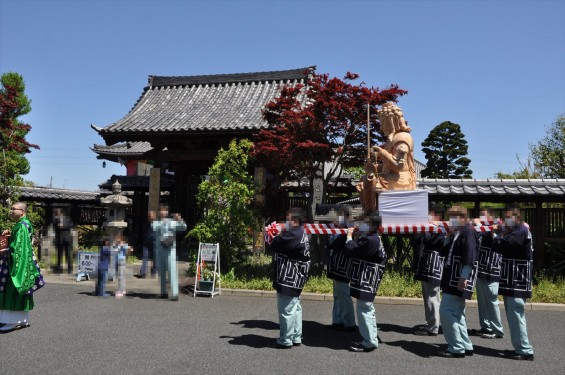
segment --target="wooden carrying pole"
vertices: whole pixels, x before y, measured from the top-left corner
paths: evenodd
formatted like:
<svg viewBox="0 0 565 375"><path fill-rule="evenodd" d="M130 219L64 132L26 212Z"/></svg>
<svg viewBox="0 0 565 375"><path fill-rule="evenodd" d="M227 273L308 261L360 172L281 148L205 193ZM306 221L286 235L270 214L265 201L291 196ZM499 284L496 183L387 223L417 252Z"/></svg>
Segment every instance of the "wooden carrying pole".
<svg viewBox="0 0 565 375"><path fill-rule="evenodd" d="M371 162L370 151L370 105L368 102L367 107L367 162Z"/></svg>

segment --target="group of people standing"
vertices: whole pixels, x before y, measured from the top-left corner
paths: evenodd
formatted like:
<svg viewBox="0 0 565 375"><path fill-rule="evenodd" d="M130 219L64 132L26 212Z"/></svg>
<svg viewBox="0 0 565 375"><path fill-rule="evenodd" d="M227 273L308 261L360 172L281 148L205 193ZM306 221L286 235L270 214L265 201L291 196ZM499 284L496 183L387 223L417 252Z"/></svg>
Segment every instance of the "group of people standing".
<svg viewBox="0 0 565 375"><path fill-rule="evenodd" d="M179 214L169 215L169 207L165 204L161 204L158 212L149 212L149 222L144 241L144 257L142 267L140 271L140 277L146 276L149 261L150 257L153 261L151 269L158 272L160 283L160 294L161 298L178 301L178 274L176 260L176 233L187 229L187 225ZM116 267L118 283L118 287L114 295L118 298L124 297L126 293L126 279L125 275L126 255L130 248L118 233L113 239L105 238L101 247L98 266L98 276L95 295L100 296L109 296L105 287L112 262L112 253L117 255ZM170 293L167 292L167 280L170 285Z"/></svg>
<svg viewBox="0 0 565 375"><path fill-rule="evenodd" d="M334 280L334 297L333 322L330 328L349 330L359 330L363 341L351 343L350 350L357 352L370 352L376 349L378 345L376 316L373 302L384 273L387 257L378 234L378 220L374 217L368 217L364 225L354 237L355 228L349 228L346 235L332 236L329 244L331 251L328 273ZM275 237L269 248L274 253L273 258L274 271L273 285L277 293L280 335L273 347L286 349L301 345L302 339L302 309L299 296L307 279L310 265L310 258L308 237L303 228L304 213L302 209L295 208L288 211L288 228ZM356 326L352 297L357 298L357 309L356 314L359 327ZM343 226L347 228L347 219L343 219Z"/></svg>
<svg viewBox="0 0 565 375"><path fill-rule="evenodd" d="M533 247L531 234L517 206L506 209L504 220L494 220L489 210L483 210L481 218L471 221L464 207L454 206L448 210L449 232L419 235L415 240L415 253L414 264L415 278L421 281L424 303L426 323L415 330L414 334L424 336L436 336L441 326L448 346L446 351L440 352L440 356L451 358L460 358L473 355L473 345L469 337L473 335L488 339L502 338L504 335L500 312L498 296L503 298L513 349L506 354L509 358L519 360L534 360L533 348L529 342L525 314L526 299L532 296ZM465 317L465 300L470 300L476 288L480 329L468 329ZM491 231L477 231L472 226L494 223ZM436 219L438 212L431 211L430 215Z"/></svg>
<svg viewBox="0 0 565 375"><path fill-rule="evenodd" d="M431 233L415 235L413 239L415 280L421 280L426 323L416 327L414 334L422 336L437 336L442 327L448 350L439 352L439 357L460 358L473 355L473 345L469 337L474 334L483 338L502 338L504 334L498 302L499 294L503 298L513 349L507 352L508 358L519 360L534 360L534 353L528 339L525 311L526 299L531 297L532 287L533 251L531 234L518 208L508 208L504 220L496 220L489 231L478 231L472 226L493 223L493 219L487 209L480 219L470 220L464 207L454 206L447 211L448 228ZM327 274L333 281L333 297L332 322L327 328L343 331L359 331L362 341L351 343L349 350L356 352L370 352L378 348L377 325L374 302L387 260L378 231L380 223L377 217L367 216L362 225L355 227L350 221L348 207L341 207L338 213L337 225L347 229L347 234L331 235L328 241L329 258ZM274 347L285 350L302 344L302 311L300 296L307 279L310 266L309 242L303 226L304 212L299 208L289 210L286 228L271 241L270 249L273 253L273 284L277 297L280 333ZM470 299L476 288L481 329L468 331L465 315L465 300ZM437 212L430 212L431 221L438 220ZM351 296L357 299L356 313Z"/></svg>
<svg viewBox="0 0 565 375"><path fill-rule="evenodd" d="M12 229L2 231L2 237L8 241L0 241L0 300L0 333L5 333L30 326L30 312L34 307L33 293L45 285L33 249L33 238L34 230L31 223L27 217L27 205L22 202L17 202L11 205L10 218L16 223ZM155 216L151 223L154 241L155 260L159 274L161 291L161 297L173 300L178 300L178 279L176 264L176 232L185 231L187 226L179 214L175 214L170 218L167 205L160 205L159 217ZM105 238L101 248L98 267L98 277L95 294L101 296L106 296L105 286L111 264L112 251L117 253L118 290L114 293L116 297L122 297L126 294L125 279L125 259L129 247L121 235L117 234L112 240ZM171 291L167 294L167 279L171 285Z"/></svg>

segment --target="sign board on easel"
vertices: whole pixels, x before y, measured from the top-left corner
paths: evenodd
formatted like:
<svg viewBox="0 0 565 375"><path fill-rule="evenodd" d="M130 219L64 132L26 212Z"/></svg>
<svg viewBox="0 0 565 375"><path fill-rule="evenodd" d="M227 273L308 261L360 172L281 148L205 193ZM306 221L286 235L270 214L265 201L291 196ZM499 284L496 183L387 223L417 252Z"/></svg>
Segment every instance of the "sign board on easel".
<svg viewBox="0 0 565 375"><path fill-rule="evenodd" d="M97 275L98 262L99 258L99 253L87 252L83 251L79 251L77 255L78 263L78 272L76 282L80 282L84 276L88 281L90 278L90 274Z"/></svg>
<svg viewBox="0 0 565 375"><path fill-rule="evenodd" d="M198 294L204 294L209 295L213 298L214 295L221 294L220 262L220 251L218 243L200 243L196 265L197 272L194 287L194 297Z"/></svg>

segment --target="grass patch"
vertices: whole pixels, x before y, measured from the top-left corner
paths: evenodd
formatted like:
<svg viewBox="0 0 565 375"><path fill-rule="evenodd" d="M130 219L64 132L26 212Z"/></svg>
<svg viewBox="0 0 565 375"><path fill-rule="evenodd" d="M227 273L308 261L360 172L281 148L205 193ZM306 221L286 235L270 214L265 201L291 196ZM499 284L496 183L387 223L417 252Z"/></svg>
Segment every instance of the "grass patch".
<svg viewBox="0 0 565 375"><path fill-rule="evenodd" d="M542 276L537 278L537 282L533 287L533 294L531 302L558 303L565 303L565 279L560 277L556 278L550 278Z"/></svg>
<svg viewBox="0 0 565 375"><path fill-rule="evenodd" d="M234 289L242 289L272 291L272 270L271 257L266 255L249 256L245 261L238 264L227 273L222 275L222 287ZM388 269L385 272L377 295L389 297L422 298L421 282L414 280L412 273L402 273ZM538 275L535 280L535 284L533 288L533 296L529 302L565 303L565 278L552 278ZM333 283L319 267L313 267L313 271L302 291L310 293L331 294L333 290ZM473 294L473 299L476 299L476 294Z"/></svg>
<svg viewBox="0 0 565 375"><path fill-rule="evenodd" d="M421 283L414 280L411 274L401 274L398 272L390 270L386 270L383 276L383 278L377 294L379 296L412 298L417 297L422 297Z"/></svg>

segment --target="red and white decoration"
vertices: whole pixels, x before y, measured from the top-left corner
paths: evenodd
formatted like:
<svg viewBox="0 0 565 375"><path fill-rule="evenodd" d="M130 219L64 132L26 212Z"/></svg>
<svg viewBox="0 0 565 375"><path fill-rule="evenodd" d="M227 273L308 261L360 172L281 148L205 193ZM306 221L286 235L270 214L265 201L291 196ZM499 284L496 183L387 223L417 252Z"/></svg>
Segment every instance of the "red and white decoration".
<svg viewBox="0 0 565 375"><path fill-rule="evenodd" d="M402 234L425 233L447 233L451 231L448 222L439 222L438 224L410 225L395 225L381 226L378 233L387 235ZM329 224L308 224L304 224L304 226L306 233L311 234L333 235L338 234L347 234L347 228L339 228ZM265 242L269 244L272 242L273 238L286 228L285 224L274 222L265 227ZM474 229L479 232L490 232L493 228L493 222L488 222L489 225L483 225L473 226ZM480 222L483 224L487 224L487 223Z"/></svg>

